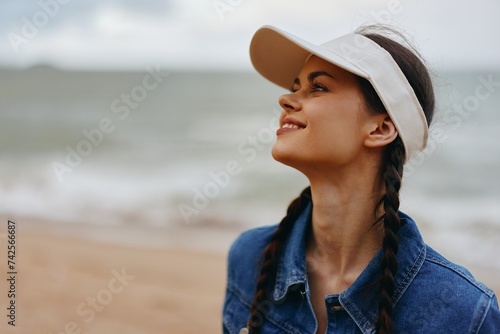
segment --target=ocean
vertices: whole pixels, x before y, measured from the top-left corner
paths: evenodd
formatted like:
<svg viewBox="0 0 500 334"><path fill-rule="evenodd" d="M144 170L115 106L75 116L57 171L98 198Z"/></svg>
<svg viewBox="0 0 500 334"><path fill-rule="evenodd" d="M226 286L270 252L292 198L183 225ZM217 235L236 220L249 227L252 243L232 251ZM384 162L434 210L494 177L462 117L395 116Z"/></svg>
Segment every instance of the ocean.
<svg viewBox="0 0 500 334"><path fill-rule="evenodd" d="M75 224L120 225L134 224L154 227L187 226L240 231L251 227L276 223L281 219L289 202L307 185L307 180L299 173L274 161L270 155L279 109L277 98L283 91L251 72L179 72L150 67L141 72L68 72L42 66L24 70L0 69L0 172L0 212L21 222L24 217ZM425 232L426 240L436 248L464 260L500 270L500 219L500 72L463 72L436 73L435 85L438 95L438 111L430 132L429 147L407 167L402 195L402 209L414 217Z"/></svg>

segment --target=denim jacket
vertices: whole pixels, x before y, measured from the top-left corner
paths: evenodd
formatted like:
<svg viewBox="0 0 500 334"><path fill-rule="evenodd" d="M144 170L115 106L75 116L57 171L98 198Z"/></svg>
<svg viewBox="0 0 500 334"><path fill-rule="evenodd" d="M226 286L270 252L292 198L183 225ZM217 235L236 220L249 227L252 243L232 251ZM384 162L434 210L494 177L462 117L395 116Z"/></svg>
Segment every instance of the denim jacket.
<svg viewBox="0 0 500 334"><path fill-rule="evenodd" d="M449 261L425 244L413 220L400 212L402 227L398 233L399 245L397 256L399 265L395 280L394 305L392 317L394 333L406 334L421 333L429 334L440 333L467 333L500 334L500 313L497 300L493 291L474 279L467 270ZM261 333L267 334L280 333L316 333L317 321L311 305L309 287L306 276L305 237L310 222L311 210L310 204L293 225L291 234L283 246L283 254L278 264L274 286L265 300L258 305ZM233 244L229 252L227 288L223 311L223 333L237 334L246 325L259 274L260 257L277 225L252 229L242 234ZM380 250L352 285L343 292L325 296L325 305L327 309L327 333L358 333L371 334L375 333L374 323L378 313L379 289L370 285L380 276L382 271L380 263L382 254Z"/></svg>

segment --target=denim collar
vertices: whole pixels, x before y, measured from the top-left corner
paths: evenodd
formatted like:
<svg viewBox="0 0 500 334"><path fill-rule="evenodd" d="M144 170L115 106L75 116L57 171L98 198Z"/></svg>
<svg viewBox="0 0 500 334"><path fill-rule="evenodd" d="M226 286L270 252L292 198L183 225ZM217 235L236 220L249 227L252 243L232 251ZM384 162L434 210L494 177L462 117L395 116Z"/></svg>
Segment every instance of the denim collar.
<svg viewBox="0 0 500 334"><path fill-rule="evenodd" d="M369 287L382 273L381 262L382 248L374 257L360 275L351 286L339 295L339 301L364 333L374 332L374 319L378 316L379 286ZM305 253L307 232L311 222L312 204L309 204L296 221L289 238L285 243L283 250L283 255L278 265L273 296L276 301L283 300L293 285L300 284L306 284L306 266ZM402 212L398 212L402 226L398 233L399 248L397 256L398 262L398 270L395 277L395 291L393 295L394 304L396 304L423 264L426 256L426 247L416 225L412 219Z"/></svg>

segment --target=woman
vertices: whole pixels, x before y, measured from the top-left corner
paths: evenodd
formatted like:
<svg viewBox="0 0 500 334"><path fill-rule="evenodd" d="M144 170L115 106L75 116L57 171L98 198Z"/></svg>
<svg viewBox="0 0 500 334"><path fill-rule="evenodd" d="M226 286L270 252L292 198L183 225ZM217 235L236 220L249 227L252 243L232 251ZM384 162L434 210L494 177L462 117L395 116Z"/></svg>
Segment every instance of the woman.
<svg viewBox="0 0 500 334"><path fill-rule="evenodd" d="M425 147L435 102L432 84L426 67L414 52L390 38L367 28L318 46L309 43L274 27L266 26L258 30L252 40L250 51L253 65L265 78L292 91L278 98L283 110L272 155L276 160L299 170L308 178L310 185L289 207L280 225L253 229L243 234L234 242L229 254L227 290L223 314L224 333L500 333L500 313L495 295L491 290L475 280L467 270L448 261L425 244L413 220L399 210L399 196L404 164Z"/></svg>

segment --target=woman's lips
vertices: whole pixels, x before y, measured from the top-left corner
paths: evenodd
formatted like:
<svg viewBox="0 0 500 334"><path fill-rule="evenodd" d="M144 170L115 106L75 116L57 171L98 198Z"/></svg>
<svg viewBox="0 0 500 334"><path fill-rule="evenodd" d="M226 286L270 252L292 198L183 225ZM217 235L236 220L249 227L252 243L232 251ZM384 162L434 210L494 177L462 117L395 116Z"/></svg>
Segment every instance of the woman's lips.
<svg viewBox="0 0 500 334"><path fill-rule="evenodd" d="M278 135L289 132L297 131L302 129L306 127L307 126L303 123L295 119L290 117L287 117L283 119L281 126L277 131L276 134Z"/></svg>

